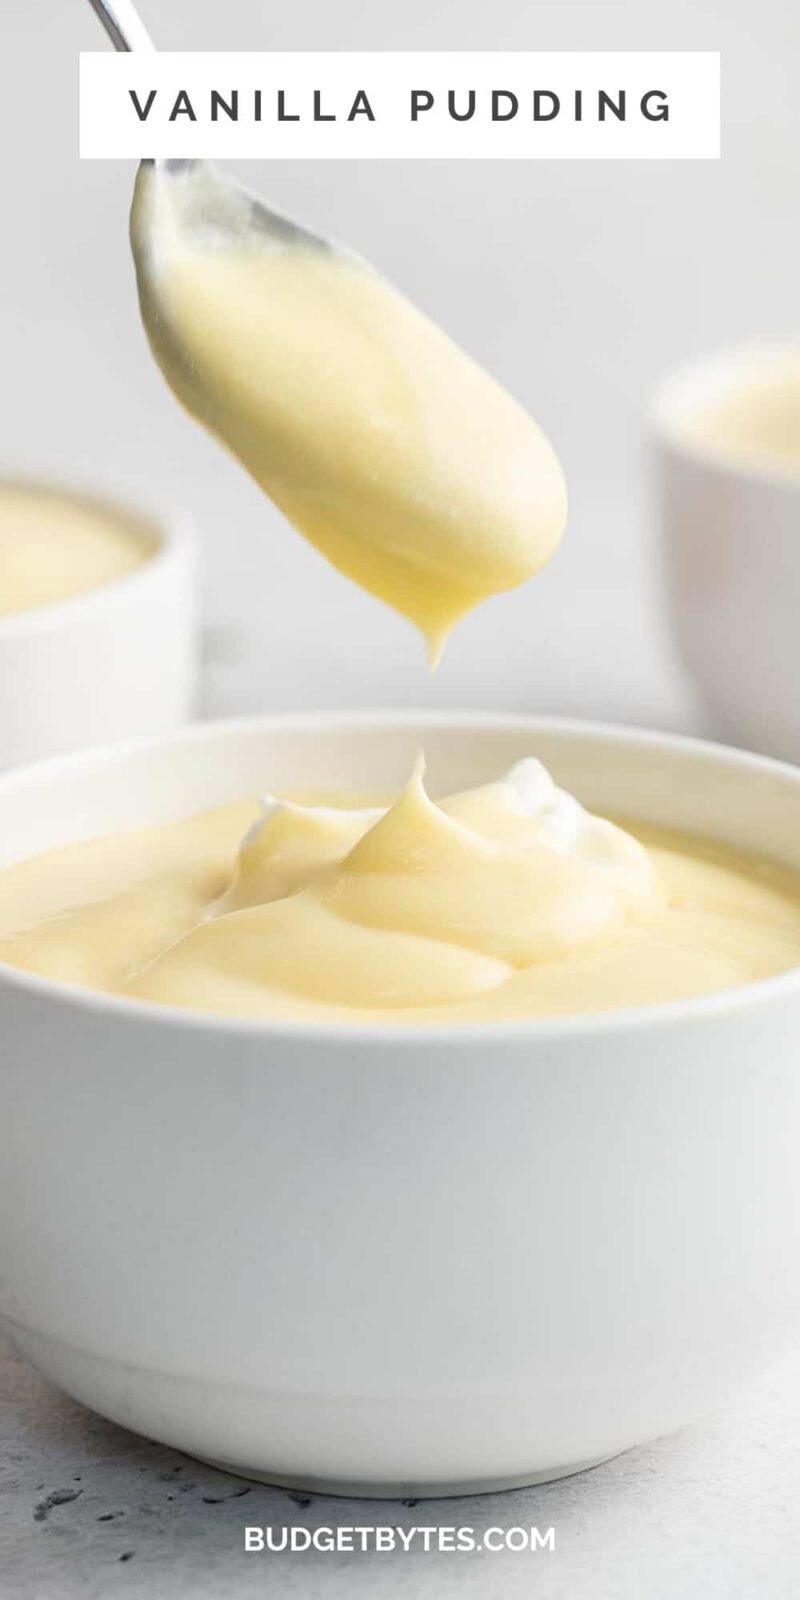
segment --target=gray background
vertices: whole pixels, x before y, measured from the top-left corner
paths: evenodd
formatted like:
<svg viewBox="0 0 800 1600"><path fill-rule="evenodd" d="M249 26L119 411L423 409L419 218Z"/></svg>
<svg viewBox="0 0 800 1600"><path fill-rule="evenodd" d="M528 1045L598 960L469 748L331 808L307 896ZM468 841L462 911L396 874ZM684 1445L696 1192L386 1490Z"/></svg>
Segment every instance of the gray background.
<svg viewBox="0 0 800 1600"><path fill-rule="evenodd" d="M103 45L85 0L1 0L0 27L3 139L3 250L0 259L0 469L55 470L189 509L203 539L207 617L222 630L204 692L205 710L368 703L478 704L616 717L659 725L698 726L698 715L665 640L642 438L646 398L661 373L689 357L742 338L798 337L800 118L796 86L800 9L790 0L501 0L402 0L291 0L141 0L155 38L164 48L706 48L723 50L724 160L719 164L248 164L245 176L277 204L352 243L396 280L534 410L560 450L573 502L563 550L535 583L490 603L459 628L432 683L411 629L327 568L287 527L234 465L181 415L152 365L137 321L125 230L132 172L125 164L79 164L76 119L77 49ZM20 1363L0 1359L0 1589L15 1600L275 1593L303 1597L473 1594L484 1600L528 1594L559 1600L785 1600L800 1590L800 1362L796 1353L708 1426L562 1485L461 1507L377 1510L378 1520L557 1524L557 1557L317 1559L276 1564L238 1554L245 1511L250 1521L369 1521L368 1507L317 1502L302 1510L274 1490L227 1502L236 1484L126 1435L53 1395ZM33 1510L49 1493L73 1485L82 1494L36 1522Z"/></svg>

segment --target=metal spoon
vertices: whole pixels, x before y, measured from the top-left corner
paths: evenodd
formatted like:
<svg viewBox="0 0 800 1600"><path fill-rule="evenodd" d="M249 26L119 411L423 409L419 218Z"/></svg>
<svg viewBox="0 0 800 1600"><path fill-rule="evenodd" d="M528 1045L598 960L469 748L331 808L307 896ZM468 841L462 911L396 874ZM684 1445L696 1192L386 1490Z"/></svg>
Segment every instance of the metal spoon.
<svg viewBox="0 0 800 1600"><path fill-rule="evenodd" d="M327 250L341 250L330 241L264 205L259 197L205 162L196 159L146 160L140 164L135 207L141 216L163 215L168 204L173 221L190 235L223 244L228 237L232 243L260 234L274 240ZM155 51L155 47L131 0L88 0L118 52ZM131 232L137 272L146 276L149 254L146 222Z"/></svg>
<svg viewBox="0 0 800 1600"><path fill-rule="evenodd" d="M414 622L426 639L432 665L454 623L483 598L521 583L541 566L557 544L567 512L562 472L547 439L517 403L363 259L292 222L202 160L160 160L139 165L131 215L131 239L143 325L162 374L185 409L227 447L297 528L335 567ZM118 49L127 49L145 34L129 0L90 0Z"/></svg>
<svg viewBox="0 0 800 1600"><path fill-rule="evenodd" d="M89 0L90 5L103 25L115 49L120 52L129 52L146 50L154 51L155 47L131 0Z"/></svg>

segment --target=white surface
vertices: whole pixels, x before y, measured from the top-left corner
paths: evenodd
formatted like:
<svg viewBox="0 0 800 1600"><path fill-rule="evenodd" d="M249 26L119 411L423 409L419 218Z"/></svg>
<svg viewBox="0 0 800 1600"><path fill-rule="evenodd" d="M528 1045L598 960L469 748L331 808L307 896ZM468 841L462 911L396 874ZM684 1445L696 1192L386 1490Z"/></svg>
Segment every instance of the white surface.
<svg viewBox="0 0 800 1600"><path fill-rule="evenodd" d="M31 1369L0 1347L0 1567L8 1600L212 1600L266 1596L291 1600L389 1600L400 1594L419 1600L531 1600L770 1600L796 1600L800 1583L800 1350L793 1351L702 1426L630 1453L589 1473L548 1486L492 1496L404 1505L317 1497L304 1507L283 1491L255 1485L242 1497L243 1483L107 1424L47 1387ZM412 1526L556 1527L556 1554L245 1555L244 1525L326 1527L376 1523ZM55 1507L43 1522L34 1521L36 1506L59 1489L79 1493L78 1499Z"/></svg>
<svg viewBox="0 0 800 1600"><path fill-rule="evenodd" d="M286 1483L414 1494L504 1486L570 1470L696 1419L774 1350L782 1328L800 1325L800 1167L798 1163L800 974L612 1016L447 1026L247 1021L91 995L6 967L0 974L5 1118L0 1125L0 1319L45 1374L106 1416L200 1456ZM258 790L267 771L276 789L397 786L424 745L434 792L486 781L534 749L560 784L595 808L715 836L799 867L800 771L681 739L515 717L322 715L199 728L143 747L86 753L0 779L0 838L22 854L100 830L154 822Z"/></svg>

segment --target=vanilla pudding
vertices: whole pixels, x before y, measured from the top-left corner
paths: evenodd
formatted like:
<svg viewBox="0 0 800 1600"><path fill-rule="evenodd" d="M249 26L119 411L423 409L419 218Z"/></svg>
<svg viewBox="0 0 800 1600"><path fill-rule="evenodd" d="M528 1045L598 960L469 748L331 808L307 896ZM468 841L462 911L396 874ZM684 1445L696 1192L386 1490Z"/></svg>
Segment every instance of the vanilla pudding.
<svg viewBox="0 0 800 1600"><path fill-rule="evenodd" d="M755 351L750 358L743 357L738 372L732 362L726 383L718 382L715 391L697 400L695 407L683 420L683 434L700 448L743 468L777 469L795 473L800 472L800 348L787 348L766 354Z"/></svg>
<svg viewBox="0 0 800 1600"><path fill-rule="evenodd" d="M212 169L194 162L181 177L167 176L151 163L140 167L130 223L143 320L154 354L169 384L187 409L225 443L299 531L345 574L414 622L426 638L433 665L453 624L484 598L524 582L548 560L560 539L566 516L566 492L561 468L547 439L524 408L367 263L345 250L268 236L249 226L249 200L242 194L241 240L216 234L213 221L220 183Z"/></svg>
<svg viewBox="0 0 800 1600"><path fill-rule="evenodd" d="M150 559L156 548L153 538L100 503L44 486L9 482L0 485L0 615L12 615L61 602L123 578Z"/></svg>
<svg viewBox="0 0 800 1600"><path fill-rule="evenodd" d="M0 874L0 959L46 976L134 998L242 1017L409 1021L487 1020L613 1010L723 989L800 966L800 881L755 857L650 827L622 828L591 814L556 786L538 760L526 758L500 779L434 802L426 791L422 760L402 792L389 803L367 796L318 796L234 803L161 827L74 844L16 864Z"/></svg>

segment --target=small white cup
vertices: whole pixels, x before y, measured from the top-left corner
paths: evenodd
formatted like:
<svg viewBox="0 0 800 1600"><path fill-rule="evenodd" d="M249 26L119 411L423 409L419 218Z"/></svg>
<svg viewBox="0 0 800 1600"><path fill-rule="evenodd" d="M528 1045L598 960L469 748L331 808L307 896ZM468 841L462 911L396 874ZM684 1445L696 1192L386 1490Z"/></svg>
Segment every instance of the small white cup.
<svg viewBox="0 0 800 1600"><path fill-rule="evenodd" d="M0 770L85 746L172 731L191 714L196 680L195 559L193 537L185 524L108 496L91 494L50 482L8 481L13 485L91 505L137 532L151 546L143 562L124 576L65 600L0 617Z"/></svg>
<svg viewBox="0 0 800 1600"><path fill-rule="evenodd" d="M796 469L743 450L739 455L705 437L708 418L721 402L752 385L784 381L788 362L800 364L797 349L764 345L740 348L692 366L669 378L656 393L650 421L655 447L658 498L671 627L680 657L703 701L712 732L763 751L797 760L800 756L800 456Z"/></svg>

